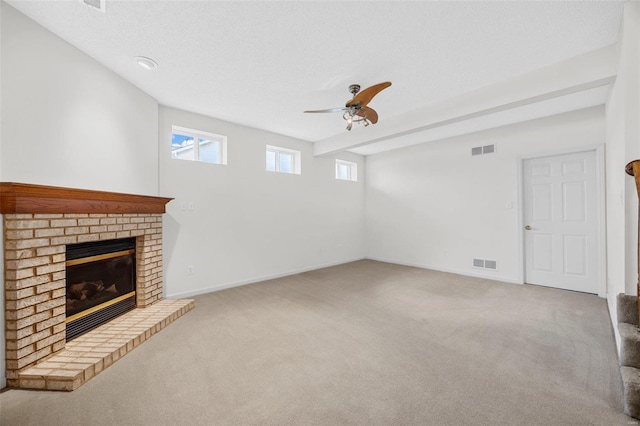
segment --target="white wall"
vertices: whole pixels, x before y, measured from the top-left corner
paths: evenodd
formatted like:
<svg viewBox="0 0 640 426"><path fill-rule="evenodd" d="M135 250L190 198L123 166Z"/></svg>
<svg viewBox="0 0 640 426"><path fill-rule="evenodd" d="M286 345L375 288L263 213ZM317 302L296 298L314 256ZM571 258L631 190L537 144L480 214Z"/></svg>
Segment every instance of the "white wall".
<svg viewBox="0 0 640 426"><path fill-rule="evenodd" d="M335 180L335 157L357 162L359 176L365 171L362 156L346 153L330 157L314 158L310 143L167 107L159 107L160 193L175 198L168 206L168 212L164 218L164 264L167 295L191 295L216 289L364 258L363 234L364 230L364 184L362 178L357 182ZM171 125L184 127L228 136L228 166L217 165L172 159L170 153ZM265 171L265 149L268 144L302 151L302 175L290 175ZM193 202L194 211L182 211L182 202ZM195 273L188 276L186 268L191 265Z"/></svg>
<svg viewBox="0 0 640 426"><path fill-rule="evenodd" d="M0 390L6 386L5 353L5 324L4 309L2 308L0 314ZM2 158L2 86L0 83L0 159ZM4 261L3 244L0 244L0 277L4 277ZM0 5L0 46L2 46L2 33L1 29L2 17L2 11L3 9ZM4 286L3 284L3 289L0 293L0 307L5 307L4 306ZM4 235L3 223L3 215L0 213L0 235ZM0 82L2 81L2 50L0 47ZM0 160L0 177L2 176L2 163ZM0 278L2 281L4 285L3 278Z"/></svg>
<svg viewBox="0 0 640 426"><path fill-rule="evenodd" d="M638 198L634 179L624 173L624 167L630 161L640 159L640 2L625 2L623 16L617 45L618 53L618 64L617 77L611 91L606 110L607 138L607 217L608 301L612 322L615 326L617 313L616 298L618 293L636 294L638 255L637 247L638 229ZM618 328L614 326L617 344L619 348Z"/></svg>
<svg viewBox="0 0 640 426"><path fill-rule="evenodd" d="M2 1L2 123L2 137L1 180L18 182L156 195L158 190L157 137L157 102L152 98L99 63L6 4Z"/></svg>
<svg viewBox="0 0 640 426"><path fill-rule="evenodd" d="M2 107L0 111L0 181L7 181L156 195L158 188L157 135L157 102L152 98L64 41L4 3L0 1L0 90ZM4 315L0 315L0 388L5 386ZM0 306L4 306L3 290L0 294ZM0 261L0 277L5 275ZM0 246L0 260L4 256Z"/></svg>
<svg viewBox="0 0 640 426"><path fill-rule="evenodd" d="M366 219L367 257L387 261L470 275L481 276L509 282L521 282L521 250L519 240L521 232L518 219L518 170L520 158L568 150L580 147L594 147L605 142L604 107L600 106L420 145L367 157ZM498 270L494 272L472 268L472 258L498 260ZM471 147L495 144L497 153L471 157Z"/></svg>

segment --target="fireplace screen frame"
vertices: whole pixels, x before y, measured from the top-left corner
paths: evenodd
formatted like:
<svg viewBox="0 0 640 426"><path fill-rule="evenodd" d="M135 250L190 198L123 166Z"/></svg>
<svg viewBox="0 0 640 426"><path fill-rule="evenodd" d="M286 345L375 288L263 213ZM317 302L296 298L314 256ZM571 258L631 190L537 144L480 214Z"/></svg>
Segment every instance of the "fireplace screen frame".
<svg viewBox="0 0 640 426"><path fill-rule="evenodd" d="M66 342L101 325L118 316L135 308L136 304L136 237L121 239L105 240L66 245L66 280L67 302L82 300L86 299L85 308L78 312L74 309L67 306L67 314L65 319L66 329ZM104 286L102 281L83 281L77 284L79 274L70 274L70 268L76 267L76 271L91 268L83 268L90 265L98 266L97 275L104 274L105 279L108 275L126 278L124 294L119 294L120 288L116 289L116 284L110 280ZM109 271L106 267L116 265L126 268L121 271ZM109 292L118 294L111 298ZM69 297L73 291L75 298ZM89 301L89 297L93 297L94 302ZM84 278L87 279L86 271ZM84 294L79 295L81 290Z"/></svg>

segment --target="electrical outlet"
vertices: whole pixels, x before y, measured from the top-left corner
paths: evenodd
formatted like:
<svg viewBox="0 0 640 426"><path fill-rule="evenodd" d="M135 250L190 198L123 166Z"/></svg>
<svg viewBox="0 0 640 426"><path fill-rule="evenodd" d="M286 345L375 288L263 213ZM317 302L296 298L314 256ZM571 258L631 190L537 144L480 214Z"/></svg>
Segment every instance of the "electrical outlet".
<svg viewBox="0 0 640 426"><path fill-rule="evenodd" d="M193 275L194 273L194 267L191 265L190 264L187 268L187 274L189 275Z"/></svg>

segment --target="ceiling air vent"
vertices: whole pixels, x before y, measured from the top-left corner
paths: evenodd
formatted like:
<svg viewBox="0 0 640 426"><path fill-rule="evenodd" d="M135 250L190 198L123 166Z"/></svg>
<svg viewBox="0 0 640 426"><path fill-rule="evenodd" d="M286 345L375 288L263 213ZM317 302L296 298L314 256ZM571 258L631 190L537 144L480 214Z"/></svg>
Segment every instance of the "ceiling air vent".
<svg viewBox="0 0 640 426"><path fill-rule="evenodd" d="M105 12L106 4L106 0L81 0L83 3L89 6L102 12Z"/></svg>
<svg viewBox="0 0 640 426"><path fill-rule="evenodd" d="M471 151L471 155L474 156L486 154L490 154L495 152L495 146L496 145L493 144L489 145L476 147L472 147Z"/></svg>
<svg viewBox="0 0 640 426"><path fill-rule="evenodd" d="M482 149L483 154L495 153L495 147L492 143L492 145L483 146Z"/></svg>

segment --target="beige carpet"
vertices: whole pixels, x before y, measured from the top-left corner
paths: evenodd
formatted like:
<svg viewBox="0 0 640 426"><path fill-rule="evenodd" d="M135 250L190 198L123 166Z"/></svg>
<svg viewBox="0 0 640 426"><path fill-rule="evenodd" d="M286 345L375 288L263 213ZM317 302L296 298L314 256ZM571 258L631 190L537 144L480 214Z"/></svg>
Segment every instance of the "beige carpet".
<svg viewBox="0 0 640 426"><path fill-rule="evenodd" d="M547 288L515 285L370 261L362 261L196 297L196 308L73 393L12 390L0 394L1 425L224 425L247 424L290 425L318 424L441 425L562 425L577 424L626 425L634 421L622 414L621 380L618 371L613 337L605 301L595 296Z"/></svg>

